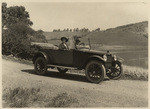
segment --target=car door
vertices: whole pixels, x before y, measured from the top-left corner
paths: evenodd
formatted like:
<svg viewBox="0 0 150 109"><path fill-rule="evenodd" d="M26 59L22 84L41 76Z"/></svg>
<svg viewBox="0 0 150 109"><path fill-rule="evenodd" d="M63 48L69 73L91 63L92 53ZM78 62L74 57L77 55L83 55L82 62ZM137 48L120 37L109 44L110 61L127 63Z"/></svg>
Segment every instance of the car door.
<svg viewBox="0 0 150 109"><path fill-rule="evenodd" d="M73 63L74 67L81 68L82 68L90 56L90 53L85 52L87 51L78 50L74 50L73 55Z"/></svg>
<svg viewBox="0 0 150 109"><path fill-rule="evenodd" d="M49 53L53 62L53 64L57 65L66 66L72 66L73 64L73 50L62 50L58 49L56 50L50 50Z"/></svg>

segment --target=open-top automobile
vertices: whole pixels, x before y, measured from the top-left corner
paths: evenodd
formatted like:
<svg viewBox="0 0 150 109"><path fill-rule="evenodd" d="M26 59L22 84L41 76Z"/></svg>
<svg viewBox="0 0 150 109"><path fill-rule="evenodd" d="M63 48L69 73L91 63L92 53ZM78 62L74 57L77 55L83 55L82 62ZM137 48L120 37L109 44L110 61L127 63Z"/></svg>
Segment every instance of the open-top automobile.
<svg viewBox="0 0 150 109"><path fill-rule="evenodd" d="M77 38L73 37L71 38L69 38L70 46L69 44L69 49L59 49L59 47L55 45L48 47L49 46L43 46L42 49L35 53L33 58L34 68L37 74L42 75L46 74L48 68L57 68L60 73L64 74L70 69L84 70L86 76L89 81L94 83L98 83L104 80L104 76L106 75L111 79L119 79L121 76L123 71L122 67L122 63L120 59L115 55L109 53L109 51L100 51L92 50L91 47L90 41L88 38L89 45L82 42L81 42L77 44L75 39Z"/></svg>

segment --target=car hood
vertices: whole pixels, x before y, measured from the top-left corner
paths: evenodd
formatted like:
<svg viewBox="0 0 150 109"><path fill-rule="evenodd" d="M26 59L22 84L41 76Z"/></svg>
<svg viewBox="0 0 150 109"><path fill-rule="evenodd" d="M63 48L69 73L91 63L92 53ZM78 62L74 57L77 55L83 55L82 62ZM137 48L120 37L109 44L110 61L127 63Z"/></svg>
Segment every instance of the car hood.
<svg viewBox="0 0 150 109"><path fill-rule="evenodd" d="M108 53L105 51L101 51L93 50L85 49L81 49L78 51L83 51L84 52L93 54L98 55L103 55Z"/></svg>

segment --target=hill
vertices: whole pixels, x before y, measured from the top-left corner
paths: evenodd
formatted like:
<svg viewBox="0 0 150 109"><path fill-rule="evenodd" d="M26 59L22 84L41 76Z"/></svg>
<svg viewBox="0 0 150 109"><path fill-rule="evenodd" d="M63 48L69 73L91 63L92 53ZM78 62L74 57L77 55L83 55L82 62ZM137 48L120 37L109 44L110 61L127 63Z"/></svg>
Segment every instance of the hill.
<svg viewBox="0 0 150 109"><path fill-rule="evenodd" d="M147 34L148 30L148 21L144 21L142 22L131 24L126 25L115 27L117 28L112 28L105 30L108 31L114 32L112 31L121 32L121 31L128 32L139 33L143 34Z"/></svg>
<svg viewBox="0 0 150 109"><path fill-rule="evenodd" d="M65 32L61 31L63 32L44 32L44 36L45 35L47 40L50 41L48 40L60 39L62 37L68 37L76 35L79 36L85 35L89 33L90 32Z"/></svg>
<svg viewBox="0 0 150 109"><path fill-rule="evenodd" d="M85 35L90 38L92 44L96 44L113 45L130 46L148 46L148 21L143 21L145 22L142 22L131 24L120 26L119 26L115 28L111 28L103 31L97 32L44 32L44 36L45 35L48 42L52 43L59 42L55 40L53 39L60 39L60 37L64 36L68 37L76 35L79 36L83 36Z"/></svg>
<svg viewBox="0 0 150 109"><path fill-rule="evenodd" d="M148 22L146 21L142 22L140 22L138 23L125 25L116 27L117 28L106 29L108 30L97 32L95 32L91 34L86 36L87 37L89 37L91 41L91 43L96 44L114 45L129 46L148 46Z"/></svg>

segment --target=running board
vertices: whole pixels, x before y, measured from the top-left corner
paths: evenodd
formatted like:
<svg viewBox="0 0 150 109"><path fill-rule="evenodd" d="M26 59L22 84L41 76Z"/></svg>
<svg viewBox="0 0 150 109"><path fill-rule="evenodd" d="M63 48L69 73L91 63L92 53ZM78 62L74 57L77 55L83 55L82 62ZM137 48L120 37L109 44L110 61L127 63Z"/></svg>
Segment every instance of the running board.
<svg viewBox="0 0 150 109"><path fill-rule="evenodd" d="M48 64L47 66L50 67L56 67L69 69L74 70L78 68L72 67L67 67L63 66L55 65Z"/></svg>

